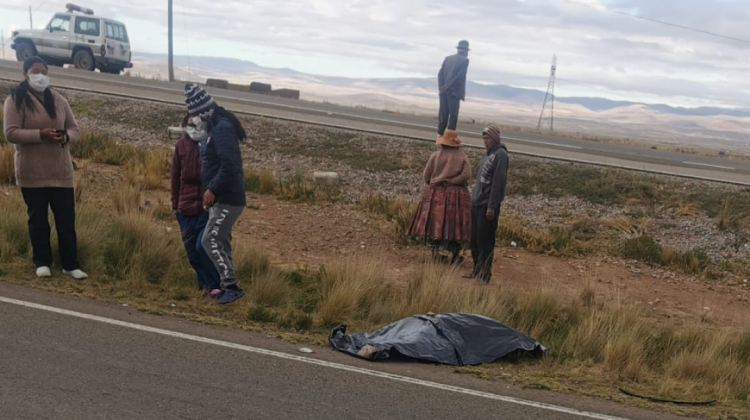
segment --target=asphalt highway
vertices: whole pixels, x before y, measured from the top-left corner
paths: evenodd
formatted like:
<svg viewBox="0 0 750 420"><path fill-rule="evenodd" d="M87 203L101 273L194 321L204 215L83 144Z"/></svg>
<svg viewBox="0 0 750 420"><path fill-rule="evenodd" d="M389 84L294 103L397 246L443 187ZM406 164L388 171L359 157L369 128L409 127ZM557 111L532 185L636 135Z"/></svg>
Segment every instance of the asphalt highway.
<svg viewBox="0 0 750 420"><path fill-rule="evenodd" d="M570 420L673 419L677 417L578 396L523 390L506 383L485 381L466 375L456 375L451 369L411 363L371 363L352 358L322 347L314 347L315 354L301 354L297 346L260 334L195 324L172 317L147 315L120 305L109 305L0 283L0 419L69 419L86 420L117 419L449 419Z"/></svg>

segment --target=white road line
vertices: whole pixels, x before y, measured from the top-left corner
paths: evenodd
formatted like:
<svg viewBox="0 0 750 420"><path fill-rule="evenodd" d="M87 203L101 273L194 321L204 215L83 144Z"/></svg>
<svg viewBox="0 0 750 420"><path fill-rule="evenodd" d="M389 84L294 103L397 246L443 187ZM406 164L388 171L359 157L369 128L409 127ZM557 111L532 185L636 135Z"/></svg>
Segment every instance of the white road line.
<svg viewBox="0 0 750 420"><path fill-rule="evenodd" d="M696 162L692 162L684 161L681 163L689 165L715 168L731 170L735 170L736 168L725 166L708 164Z"/></svg>
<svg viewBox="0 0 750 420"><path fill-rule="evenodd" d="M0 296L0 302L78 318L155 334L223 347L236 350L310 364L400 382L498 401L587 418L599 420L626 420L624 418L583 411L575 409L495 394L397 375L330 362L254 347L177 332L73 311L4 297Z"/></svg>

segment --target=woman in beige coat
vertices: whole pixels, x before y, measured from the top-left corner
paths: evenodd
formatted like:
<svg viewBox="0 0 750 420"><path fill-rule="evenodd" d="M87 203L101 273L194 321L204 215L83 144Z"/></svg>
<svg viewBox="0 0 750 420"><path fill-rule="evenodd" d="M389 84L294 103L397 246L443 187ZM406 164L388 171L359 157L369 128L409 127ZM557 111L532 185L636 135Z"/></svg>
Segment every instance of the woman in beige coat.
<svg viewBox="0 0 750 420"><path fill-rule="evenodd" d="M39 57L31 57L23 63L24 81L14 88L4 104L4 133L8 141L15 145L15 167L17 183L20 188L27 207L29 232L33 251L33 259L38 277L51 277L52 254L50 242L51 229L48 220L48 209L51 208L54 215L63 273L80 280L88 277L80 268L77 256L77 242L75 226L75 204L73 167L68 144L80 140L80 132L67 99L49 88L48 65Z"/></svg>

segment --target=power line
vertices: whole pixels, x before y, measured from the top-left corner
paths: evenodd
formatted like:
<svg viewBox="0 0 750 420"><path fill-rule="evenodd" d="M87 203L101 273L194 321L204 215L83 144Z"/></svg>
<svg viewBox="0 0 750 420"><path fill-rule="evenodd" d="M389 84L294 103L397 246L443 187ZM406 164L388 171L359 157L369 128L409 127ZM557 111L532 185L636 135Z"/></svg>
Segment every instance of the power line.
<svg viewBox="0 0 750 420"><path fill-rule="evenodd" d="M675 23L653 18L642 16L627 12L606 7L600 7L587 3L583 3L571 0L562 0L565 2L594 9L598 11L602 11L629 17L641 20L690 31L737 42L750 45L750 40L722 34L706 30Z"/></svg>

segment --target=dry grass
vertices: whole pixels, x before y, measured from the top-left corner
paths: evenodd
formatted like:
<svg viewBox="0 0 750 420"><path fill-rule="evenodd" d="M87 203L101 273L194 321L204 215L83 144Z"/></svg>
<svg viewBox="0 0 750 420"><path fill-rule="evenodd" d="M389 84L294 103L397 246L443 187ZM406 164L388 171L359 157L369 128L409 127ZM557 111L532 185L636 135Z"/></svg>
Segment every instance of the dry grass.
<svg viewBox="0 0 750 420"><path fill-rule="evenodd" d="M591 248L586 242L590 233L586 232L587 227L580 223L575 224L571 227L561 226L553 226L542 232L533 231L527 228L522 220L516 217L501 216L499 220L497 235L500 242L509 245L513 243L518 247L525 248L532 252L545 253L553 255L585 255L591 252Z"/></svg>
<svg viewBox="0 0 750 420"><path fill-rule="evenodd" d="M629 218L631 217L620 216L620 217L608 219L604 219L600 222L604 225L608 227L628 236L641 236L648 233L649 220Z"/></svg>
<svg viewBox="0 0 750 420"><path fill-rule="evenodd" d="M171 159L168 151L159 149L147 154L141 154L135 156L125 164L126 172L126 178L131 185L138 186L146 190L151 190L164 187L165 181L169 174L170 169Z"/></svg>
<svg viewBox="0 0 750 420"><path fill-rule="evenodd" d="M0 262L8 263L17 258L27 256L30 250L28 229L27 226L27 218L25 214L25 206L19 194L14 194L9 197L3 197L0 201Z"/></svg>
<svg viewBox="0 0 750 420"><path fill-rule="evenodd" d="M327 325L350 322L356 318L367 319L368 314L377 308L378 304L387 296L387 292L385 276L381 266L374 260L361 260L349 259L336 261L326 266L321 269L320 282L321 297L318 309L318 313L322 322Z"/></svg>
<svg viewBox="0 0 750 420"><path fill-rule="evenodd" d="M324 202L335 202L341 199L341 194L337 187L320 185L305 177L300 171L292 175L286 176L277 183L275 189L277 197L281 199L287 200L299 203L306 203L310 204Z"/></svg>
<svg viewBox="0 0 750 420"><path fill-rule="evenodd" d="M121 215L139 212L143 209L142 204L142 191L137 186L129 185L114 190L111 194L111 198L116 212Z"/></svg>
<svg viewBox="0 0 750 420"><path fill-rule="evenodd" d="M379 193L370 194L359 200L358 206L367 212L384 217L386 221L393 224L392 231L394 237L398 243L403 244L408 243L407 233L416 212L418 204L412 200L402 197L388 197L383 194Z"/></svg>
<svg viewBox="0 0 750 420"><path fill-rule="evenodd" d="M287 278L281 273L272 271L254 276L250 279L249 294L252 300L256 305L268 307L280 307L286 305L291 297L291 289Z"/></svg>
<svg viewBox="0 0 750 420"><path fill-rule="evenodd" d="M12 145L6 144L0 144L0 184L11 184L15 183L15 168L14 163L15 149Z"/></svg>
<svg viewBox="0 0 750 420"><path fill-rule="evenodd" d="M274 176L272 172L268 170L262 170L258 171L253 169L245 169L245 185L246 191L261 194L274 194L277 188L277 184Z"/></svg>

